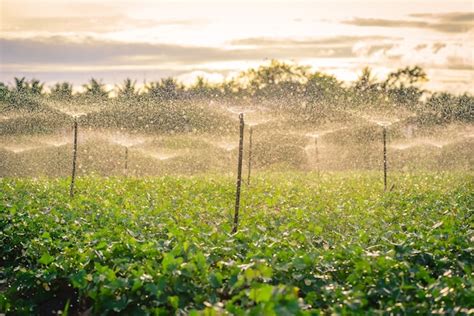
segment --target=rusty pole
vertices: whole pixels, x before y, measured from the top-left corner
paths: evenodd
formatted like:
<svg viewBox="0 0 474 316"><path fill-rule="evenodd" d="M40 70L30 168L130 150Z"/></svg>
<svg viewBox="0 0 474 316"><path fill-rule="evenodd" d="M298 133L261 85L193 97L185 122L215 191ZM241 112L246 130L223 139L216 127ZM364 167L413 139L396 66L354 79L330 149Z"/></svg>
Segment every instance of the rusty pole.
<svg viewBox="0 0 474 316"><path fill-rule="evenodd" d="M238 160L237 176L236 189L236 195L235 204L234 217L232 233L236 233L238 228L239 215L240 203L241 188L242 176L242 171L243 149L244 127L244 118L243 113L239 113L240 127L239 149Z"/></svg>
<svg viewBox="0 0 474 316"><path fill-rule="evenodd" d="M78 129L78 125L76 117L74 120L73 130L74 132L73 152L72 170L72 174L70 188L70 197L72 198L74 195L74 189L76 173L77 152L77 143Z"/></svg>
<svg viewBox="0 0 474 316"><path fill-rule="evenodd" d="M387 154L386 137L387 131L385 125L383 128L383 161L384 179L384 191L388 190L387 189Z"/></svg>
<svg viewBox="0 0 474 316"><path fill-rule="evenodd" d="M252 162L252 134L253 130L251 126L249 129L249 145L248 162L248 172L247 185L250 185L251 170Z"/></svg>
<svg viewBox="0 0 474 316"><path fill-rule="evenodd" d="M125 172L125 175L127 175L128 167L128 148L129 147L125 146L125 164L124 168Z"/></svg>

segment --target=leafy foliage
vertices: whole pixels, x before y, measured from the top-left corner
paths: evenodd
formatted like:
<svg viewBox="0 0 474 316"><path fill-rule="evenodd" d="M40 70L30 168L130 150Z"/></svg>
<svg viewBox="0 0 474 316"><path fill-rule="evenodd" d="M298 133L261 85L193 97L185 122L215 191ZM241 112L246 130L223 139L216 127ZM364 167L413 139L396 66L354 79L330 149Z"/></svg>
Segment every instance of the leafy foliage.
<svg viewBox="0 0 474 316"><path fill-rule="evenodd" d="M101 100L107 99L109 95L109 91L106 90L105 86L106 85L94 78L91 78L88 84L83 85L84 91L84 96L88 97L93 98L100 101Z"/></svg>
<svg viewBox="0 0 474 316"><path fill-rule="evenodd" d="M70 100L73 96L73 85L67 82L63 82L61 83L56 83L52 88L50 92L50 94L51 98L55 99L64 100Z"/></svg>
<svg viewBox="0 0 474 316"><path fill-rule="evenodd" d="M111 98L110 93L102 82L93 78L83 86L85 91L81 94L72 95L72 85L65 83L58 83L51 90L50 95L53 99L66 101L74 103L74 98L89 104L101 106L113 103L127 107L142 104L142 100L161 103L181 101L200 102L206 101L233 104L259 104L275 110L283 110L291 113L308 122L316 122L328 112L332 118L346 109L357 108L362 110L399 109L412 111L418 115L420 124L441 124L456 121L473 122L474 97L468 93L458 96L446 92L431 94L422 88L422 84L429 80L426 73L420 66L410 66L390 72L385 79L377 78L370 67L363 68L359 78L352 84L340 82L334 76L317 71L313 72L306 66L274 60L265 64L242 72L237 77L213 85L200 76L193 85L187 86L171 77L148 83L142 90L137 89L136 82L128 78L116 90L117 98ZM35 79L28 81L24 78L15 78L14 86L10 88L5 85L0 85L0 100L8 101L12 108L34 108L34 102L30 98L40 98L44 96L43 90L44 84Z"/></svg>
<svg viewBox="0 0 474 316"><path fill-rule="evenodd" d="M349 314L429 314L471 314L474 308L472 267L474 260L472 225L473 177L459 174L417 174L396 176L396 189L382 195L380 179L369 173L357 173L350 175L328 174L322 177L310 174L286 173L280 175L263 173L243 193L242 223L237 234L231 235L231 209L234 192L232 179L225 177L157 178L153 179L95 178L79 178L76 198L67 198L67 180L0 179L0 311L9 314L35 314L67 310L71 313L114 314L170 314L211 315L228 313L240 315Z"/></svg>
<svg viewBox="0 0 474 316"><path fill-rule="evenodd" d="M126 78L128 79L125 79L122 85L123 86L118 87L118 97L122 99L130 99L135 97L139 95L139 91L136 87L136 81L132 81L130 78Z"/></svg>

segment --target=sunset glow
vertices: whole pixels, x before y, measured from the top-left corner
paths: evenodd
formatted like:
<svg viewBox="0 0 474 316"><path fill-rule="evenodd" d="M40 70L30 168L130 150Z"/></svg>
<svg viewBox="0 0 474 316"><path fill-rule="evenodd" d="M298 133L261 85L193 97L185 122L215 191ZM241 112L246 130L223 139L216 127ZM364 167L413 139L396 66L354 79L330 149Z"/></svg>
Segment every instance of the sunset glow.
<svg viewBox="0 0 474 316"><path fill-rule="evenodd" d="M474 13L471 1L246 1L197 2L193 1L101 1L79 0L73 1L49 0L39 3L28 0L1 0L1 68L0 81L9 82L15 76L35 77L48 83L66 80L79 84L93 76L113 85L128 76L140 81L172 76L189 80L196 74L204 75L211 79L224 78L273 58L310 65L315 69L336 75L340 80L354 80L366 64L373 67L375 74L382 77L392 70L404 66L418 64L426 70L430 79L426 87L433 90L474 91L473 84Z"/></svg>

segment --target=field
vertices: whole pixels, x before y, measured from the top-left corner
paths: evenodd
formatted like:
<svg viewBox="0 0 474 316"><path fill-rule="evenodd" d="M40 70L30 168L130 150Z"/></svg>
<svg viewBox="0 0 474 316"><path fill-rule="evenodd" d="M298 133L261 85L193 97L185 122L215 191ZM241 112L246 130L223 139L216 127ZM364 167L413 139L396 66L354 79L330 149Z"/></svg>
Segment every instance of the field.
<svg viewBox="0 0 474 316"><path fill-rule="evenodd" d="M260 172L252 180L252 185L243 187L241 217L238 233L231 235L235 177L223 175L207 175L139 178L85 176L78 179L75 198L69 199L67 178L4 178L0 180L0 312L20 315L60 313L73 315L108 314L190 314L194 315L247 314L281 315L330 313L345 314L474 314L473 242L474 177L470 172L418 173L391 173L392 191L384 192L379 171L355 172L286 172L280 173Z"/></svg>

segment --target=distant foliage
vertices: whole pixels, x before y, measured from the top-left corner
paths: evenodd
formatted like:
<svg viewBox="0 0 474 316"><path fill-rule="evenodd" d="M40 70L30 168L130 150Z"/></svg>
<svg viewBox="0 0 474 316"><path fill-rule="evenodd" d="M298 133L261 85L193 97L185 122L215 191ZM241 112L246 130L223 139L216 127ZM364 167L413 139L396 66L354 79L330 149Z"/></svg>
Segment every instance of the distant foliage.
<svg viewBox="0 0 474 316"><path fill-rule="evenodd" d="M7 85L6 85L2 82L0 82L0 101L7 101L9 97L11 92L10 91Z"/></svg>
<svg viewBox="0 0 474 316"><path fill-rule="evenodd" d="M425 106L426 112L432 115L434 121L443 122L461 121L468 122L474 122L474 97L468 94L464 94L460 96L455 96L448 93L436 93L427 99Z"/></svg>
<svg viewBox="0 0 474 316"><path fill-rule="evenodd" d="M320 121L333 115L333 111L342 111L353 108L364 109L405 109L418 113L421 123L446 123L454 121L473 122L473 97L468 93L458 96L446 92L431 94L422 88L422 84L429 80L426 73L420 66L409 66L389 73L385 79L377 78L370 67L365 67L356 81L350 84L339 81L332 75L318 71L314 72L307 66L274 60L255 68L251 68L234 77L219 83L210 83L203 77L199 77L189 87L171 77L146 84L143 89L137 88L136 81L128 78L116 88L115 98L111 98L111 93L101 81L93 78L83 86L83 93L73 94L73 85L67 82L54 84L48 95L52 99L69 101L84 98L88 101L103 104L117 101L125 106L144 104L146 100L165 102L185 101L196 102L209 102L251 104L257 103L279 111L288 111L308 122ZM32 99L45 97L44 84L34 78L30 82L24 78L14 78L14 84L10 87L0 83L0 100L8 103L14 108L35 108Z"/></svg>
<svg viewBox="0 0 474 316"><path fill-rule="evenodd" d="M154 99L163 101L168 100L175 100L181 98L185 90L183 85L179 83L176 79L170 77L161 80L158 82L152 82L146 85L145 89L148 96Z"/></svg>
<svg viewBox="0 0 474 316"><path fill-rule="evenodd" d="M122 85L117 88L117 95L119 99L125 99L127 100L135 98L139 96L139 91L136 86L136 79L134 82L132 79L128 78L126 79L125 79Z"/></svg>
<svg viewBox="0 0 474 316"><path fill-rule="evenodd" d="M88 84L83 85L84 91L83 95L86 97L92 98L101 101L107 99L109 96L109 91L106 90L105 86L102 82L97 80L93 78L91 78Z"/></svg>
<svg viewBox="0 0 474 316"><path fill-rule="evenodd" d="M21 78L15 77L13 86L9 87L2 83L0 83L0 101L4 102L7 108L19 110L27 110L29 111L39 109L42 107L42 97L44 97L44 83L41 83L38 79L33 79L29 81L24 77Z"/></svg>
<svg viewBox="0 0 474 316"><path fill-rule="evenodd" d="M62 82L64 83L56 83L51 89L50 93L50 97L54 99L64 100L68 100L72 99L73 95L73 85L67 82Z"/></svg>

